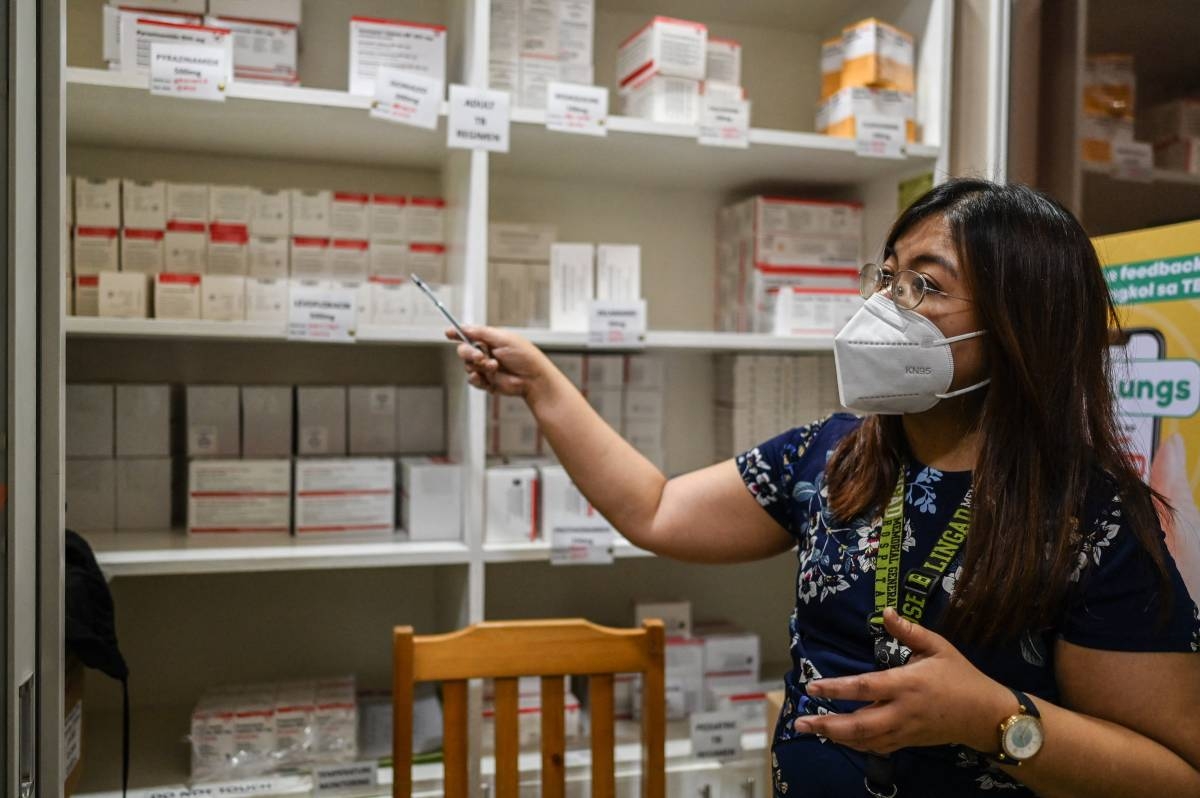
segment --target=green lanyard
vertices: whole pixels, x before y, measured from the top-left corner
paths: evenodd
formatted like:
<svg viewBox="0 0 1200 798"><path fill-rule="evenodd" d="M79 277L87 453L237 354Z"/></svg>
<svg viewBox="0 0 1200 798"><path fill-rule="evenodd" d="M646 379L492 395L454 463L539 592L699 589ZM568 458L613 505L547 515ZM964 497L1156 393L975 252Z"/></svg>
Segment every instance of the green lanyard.
<svg viewBox="0 0 1200 798"><path fill-rule="evenodd" d="M900 649L883 630L883 609L889 606L895 607L900 614L917 624L921 624L928 600L966 539L971 521L972 490L968 490L948 525L920 567L910 570L904 578L904 596L900 603L900 563L904 537L904 510L905 470L902 464L894 491L885 509L876 564L874 611L869 620L876 642L876 660L879 667L889 667L903 663L907 656L900 657Z"/></svg>

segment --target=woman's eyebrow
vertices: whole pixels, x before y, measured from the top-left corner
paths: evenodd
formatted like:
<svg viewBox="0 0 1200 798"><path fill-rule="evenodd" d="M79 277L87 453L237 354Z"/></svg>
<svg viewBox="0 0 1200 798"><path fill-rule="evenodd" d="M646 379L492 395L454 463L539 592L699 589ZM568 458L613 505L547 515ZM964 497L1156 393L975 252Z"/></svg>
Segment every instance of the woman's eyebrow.
<svg viewBox="0 0 1200 798"><path fill-rule="evenodd" d="M958 279L959 275L958 271L953 262L937 254L929 252L925 252L914 256L908 260L908 268L918 265L925 264L931 264L941 266L954 278Z"/></svg>

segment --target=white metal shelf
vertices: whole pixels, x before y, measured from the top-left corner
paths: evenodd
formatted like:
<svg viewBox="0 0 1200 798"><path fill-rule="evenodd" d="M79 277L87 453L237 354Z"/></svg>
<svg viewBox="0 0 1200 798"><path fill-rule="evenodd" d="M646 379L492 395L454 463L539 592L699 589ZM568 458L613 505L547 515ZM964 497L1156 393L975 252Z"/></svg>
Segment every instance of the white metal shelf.
<svg viewBox="0 0 1200 798"><path fill-rule="evenodd" d="M83 533L108 577L177 574L248 573L252 572L467 564L470 551L464 543L453 541L415 542L394 538L358 538L313 540L249 535L231 540L224 538L213 540L191 537L181 530L152 532Z"/></svg>
<svg viewBox="0 0 1200 798"><path fill-rule="evenodd" d="M182 321L162 319L127 319L71 316L66 318L65 327L67 337L79 339L98 338L206 340L240 341L289 340L281 325L250 322ZM647 332L646 349L662 350L733 351L832 351L832 338L828 336L780 336L746 333L660 330ZM372 344L429 345L449 343L440 328L414 328L365 325L358 329L355 337L358 342ZM542 348L550 350L589 350L586 333L562 332L545 329L524 328L514 330Z"/></svg>
<svg viewBox="0 0 1200 798"><path fill-rule="evenodd" d="M776 183L782 179L809 184L846 186L913 171L917 167L935 168L940 148L919 144L909 144L904 159L858 157L855 140L805 132L751 128L749 149L714 148L698 144L698 127L657 123L625 116L608 116L608 137L593 137L559 133L546 129L544 110L513 109L510 153L491 156L492 171L499 174L550 179L578 179L627 185L701 189L727 193L753 184Z"/></svg>
<svg viewBox="0 0 1200 798"><path fill-rule="evenodd" d="M1184 186L1191 186L1200 192L1200 176L1176 170L1158 169L1153 169L1151 184L1160 184ZM1083 162L1083 171L1088 174L1105 176L1114 180L1118 180L1113 173L1113 167L1109 165L1090 162ZM1121 180L1121 184L1136 182L1138 181ZM1137 183L1142 186L1146 183Z"/></svg>
<svg viewBox="0 0 1200 798"><path fill-rule="evenodd" d="M444 123L435 132L373 120L367 114L372 99L329 90L232 82L224 104L150 95L147 77L99 69L67 68L67 143L130 149L166 150L275 158L392 165L441 170L446 153ZM639 185L725 191L786 176L802 183L845 186L904 172L922 165L934 168L940 149L914 143L903 160L864 158L856 155L854 140L810 133L755 128L750 131L750 148L744 151L699 146L697 127L655 123L631 117L609 116L607 137L598 138L547 131L544 111L514 109L510 154L493 156L494 169L499 173L558 179L575 178Z"/></svg>
<svg viewBox="0 0 1200 798"><path fill-rule="evenodd" d="M66 71L67 143L127 149L162 150L362 164L375 164L441 170L446 152L444 122L435 130L425 130L372 119L367 114L372 99L331 90L231 82L225 102L207 102L150 95L147 77L99 69L68 67Z"/></svg>
<svg viewBox="0 0 1200 798"><path fill-rule="evenodd" d="M483 543L484 561L488 563L500 563L550 561L550 546L548 541ZM653 552L640 548L625 540L619 540L614 543L614 557L618 559L656 557Z"/></svg>
<svg viewBox="0 0 1200 798"><path fill-rule="evenodd" d="M192 340L258 341L268 340L283 341L289 340L283 325L269 323L179 320L161 319L130 319L69 316L65 322L65 331L69 338L169 339ZM365 325L356 330L355 340L362 343L415 344L438 344L447 342L440 328L412 327L393 327ZM328 343L321 341L304 341L303 343Z"/></svg>

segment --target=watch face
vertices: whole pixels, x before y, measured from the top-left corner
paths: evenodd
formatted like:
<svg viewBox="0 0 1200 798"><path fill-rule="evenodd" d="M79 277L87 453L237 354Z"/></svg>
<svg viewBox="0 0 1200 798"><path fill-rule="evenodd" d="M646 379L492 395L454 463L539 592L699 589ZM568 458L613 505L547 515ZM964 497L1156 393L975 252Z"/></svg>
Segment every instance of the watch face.
<svg viewBox="0 0 1200 798"><path fill-rule="evenodd" d="M1010 757L1017 760L1022 760L1030 758L1038 752L1042 746L1044 740L1042 727L1039 720L1030 716L1021 716L1013 720L1005 731L1002 742L1005 753Z"/></svg>

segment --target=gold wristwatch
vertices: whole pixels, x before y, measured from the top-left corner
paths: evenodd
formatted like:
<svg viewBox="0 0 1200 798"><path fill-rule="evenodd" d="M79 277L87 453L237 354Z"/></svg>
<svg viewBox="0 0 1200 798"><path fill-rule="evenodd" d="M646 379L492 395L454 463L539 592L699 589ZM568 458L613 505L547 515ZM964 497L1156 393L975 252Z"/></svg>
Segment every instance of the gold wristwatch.
<svg viewBox="0 0 1200 798"><path fill-rule="evenodd" d="M1044 743L1044 728L1037 708L1026 695L1014 689L1010 688L1018 703L1018 712L1003 721L999 726L1000 752L991 759L999 764L1017 766L1036 755L1041 749Z"/></svg>

